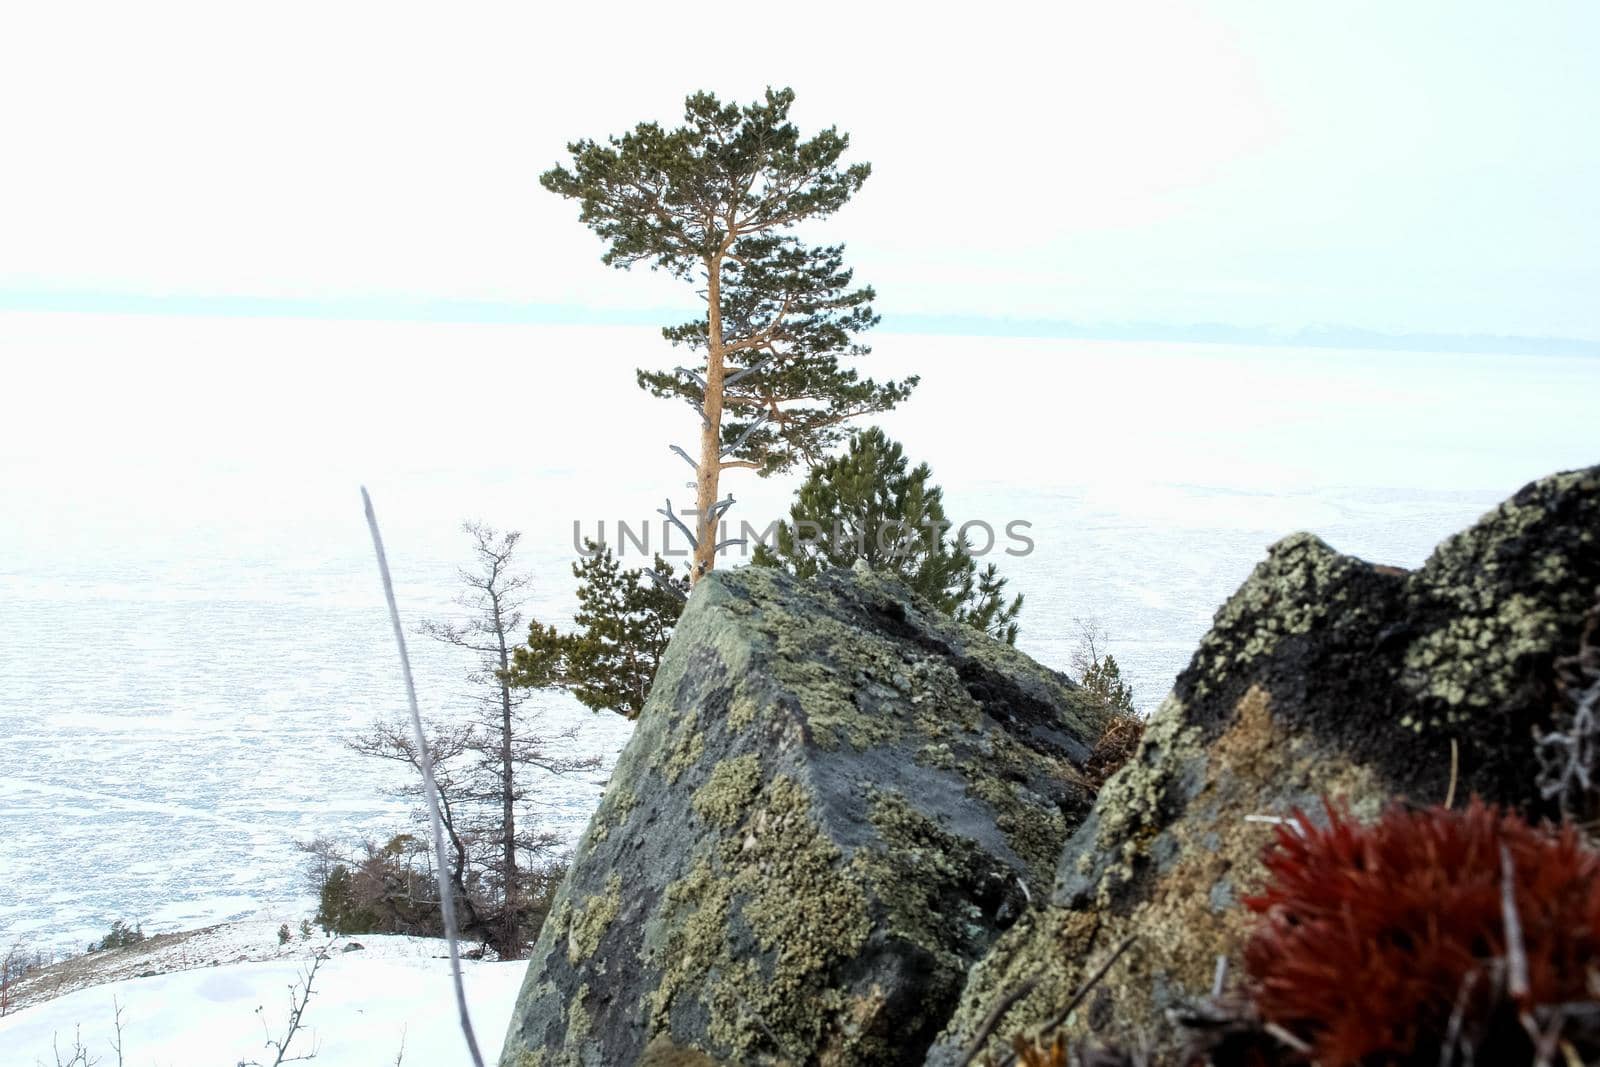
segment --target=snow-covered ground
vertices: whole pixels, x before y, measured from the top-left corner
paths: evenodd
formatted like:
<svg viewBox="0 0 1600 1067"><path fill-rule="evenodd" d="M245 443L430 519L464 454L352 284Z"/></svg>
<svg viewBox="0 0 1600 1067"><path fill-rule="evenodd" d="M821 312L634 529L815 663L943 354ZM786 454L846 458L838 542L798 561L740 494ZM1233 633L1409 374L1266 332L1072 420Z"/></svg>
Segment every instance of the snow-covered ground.
<svg viewBox="0 0 1600 1067"><path fill-rule="evenodd" d="M293 986L302 985L317 952L327 955L315 973L302 1031L295 1036L290 1054L316 1053L318 1067L383 1067L397 1063L414 1067L453 1067L470 1063L457 1022L448 962L443 942L430 939L379 936L329 939L320 936L279 946L274 925L255 921L163 938L160 944L96 954L57 965L23 990L24 995L50 995L55 973L73 968L73 981L95 983L26 1006L0 1019L0 1067L55 1067L58 1049L65 1063L76 1041L103 1065L115 1065L116 1024L120 1008L123 1067L207 1067L274 1058L264 1042L286 1035ZM465 987L480 1045L491 1060L498 1051L526 964L485 962L463 961ZM353 941L363 948L345 951Z"/></svg>

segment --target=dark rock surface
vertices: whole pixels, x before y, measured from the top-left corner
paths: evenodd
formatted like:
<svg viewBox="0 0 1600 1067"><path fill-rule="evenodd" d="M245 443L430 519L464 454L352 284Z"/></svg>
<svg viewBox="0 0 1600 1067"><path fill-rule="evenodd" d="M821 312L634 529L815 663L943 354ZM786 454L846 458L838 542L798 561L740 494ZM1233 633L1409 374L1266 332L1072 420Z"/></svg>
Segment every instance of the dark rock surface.
<svg viewBox="0 0 1600 1067"><path fill-rule="evenodd" d="M1324 796L1344 800L1360 815L1372 815L1395 796L1426 804L1444 801L1457 763L1459 797L1474 793L1533 812L1550 813L1537 788L1534 729L1547 726L1556 712L1555 661L1574 652L1600 580L1600 471L1599 467L1550 477L1529 485L1473 527L1441 544L1422 568L1410 573L1341 555L1313 536L1301 534L1280 541L1226 605L1150 726L1136 758L1108 782L1063 852L1051 905L1030 911L971 972L959 1009L927 1060L952 1065L995 1004L1030 978L1040 984L1007 1012L997 1034L1008 1037L1049 1018L1126 937L1138 938L1066 1024L1069 1032L1172 1052L1179 1040L1166 1012L1210 990L1218 957L1236 953L1246 928L1238 900L1257 886L1271 821L1300 808L1316 815Z"/></svg>
<svg viewBox="0 0 1600 1067"><path fill-rule="evenodd" d="M534 951L502 1053L502 1067L567 1064L698 1063L917 1064L956 1004L968 968L1050 888L1063 844L1094 799L1079 771L1104 723L1076 686L1017 652L918 604L900 586L857 573L800 582L772 569L717 571L695 588L646 705Z"/></svg>

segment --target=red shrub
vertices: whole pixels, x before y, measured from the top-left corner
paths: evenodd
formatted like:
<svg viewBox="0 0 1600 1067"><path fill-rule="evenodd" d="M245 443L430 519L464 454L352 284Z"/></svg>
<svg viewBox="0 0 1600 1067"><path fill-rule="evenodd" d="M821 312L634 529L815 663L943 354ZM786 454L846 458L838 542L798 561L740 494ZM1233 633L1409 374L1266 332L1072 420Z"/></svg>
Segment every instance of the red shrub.
<svg viewBox="0 0 1600 1067"><path fill-rule="evenodd" d="M1475 800L1464 810L1390 808L1374 826L1362 826L1341 808L1327 804L1328 826L1320 829L1297 813L1298 826L1282 825L1264 860L1271 876L1265 890L1245 903L1263 918L1244 951L1249 991L1262 1020L1282 1027L1312 1047L1310 1058L1325 1067L1439 1063L1457 1001L1463 1003L1462 1041L1480 1052L1514 1056L1526 1063L1529 1044L1516 1017L1543 1006L1594 1000L1591 972L1600 962L1600 855L1584 846L1575 830L1537 828ZM1515 900L1527 956L1529 994L1513 1003L1503 994L1506 950L1500 846L1511 856Z"/></svg>

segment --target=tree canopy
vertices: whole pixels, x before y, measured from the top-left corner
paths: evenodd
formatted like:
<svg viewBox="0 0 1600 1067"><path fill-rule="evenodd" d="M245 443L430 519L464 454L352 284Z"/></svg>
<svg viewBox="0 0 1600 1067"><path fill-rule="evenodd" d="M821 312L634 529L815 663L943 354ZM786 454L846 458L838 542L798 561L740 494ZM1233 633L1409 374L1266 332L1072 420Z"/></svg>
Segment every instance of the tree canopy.
<svg viewBox="0 0 1600 1067"><path fill-rule="evenodd" d="M514 685L533 688L555 686L569 689L584 705L597 710L611 710L634 720L641 711L657 669L682 608L686 581L673 575L669 564L658 555L653 562L656 579L648 579L641 569L623 569L609 549L591 540L585 543L586 556L572 568L578 584L579 610L574 614L575 630L564 635L550 625L531 622L527 644L514 650L508 678Z"/></svg>
<svg viewBox="0 0 1600 1067"><path fill-rule="evenodd" d="M580 219L607 243L603 261L620 269L643 263L694 284L707 309L696 319L662 330L668 341L693 353L693 366L637 371L638 385L659 397L683 400L695 411L700 437L696 456L678 450L696 471L695 578L715 566L717 521L732 499L719 501L721 471L744 468L765 475L816 462L843 439L847 419L888 410L908 396L918 379L877 383L839 361L869 353L855 336L878 322L871 287L856 286L841 245L810 245L791 232L802 222L826 218L841 209L871 173L868 163L842 164L850 139L832 126L805 140L789 118L794 91L768 89L763 100L748 105L724 104L708 92L686 98L683 125L669 129L651 121L602 143L585 139L568 144L571 166L557 166L540 176L544 188L580 203Z"/></svg>
<svg viewBox="0 0 1600 1067"><path fill-rule="evenodd" d="M958 536L952 539L941 488L933 484L927 463L911 468L901 446L875 427L856 433L846 452L817 464L797 491L787 523L779 525L773 546L759 545L752 560L757 565L781 567L805 578L825 569L851 566L859 559L875 570L895 576L947 614L1012 644L1016 640L1022 597L1004 598L1005 580L991 563L980 570L967 544Z"/></svg>

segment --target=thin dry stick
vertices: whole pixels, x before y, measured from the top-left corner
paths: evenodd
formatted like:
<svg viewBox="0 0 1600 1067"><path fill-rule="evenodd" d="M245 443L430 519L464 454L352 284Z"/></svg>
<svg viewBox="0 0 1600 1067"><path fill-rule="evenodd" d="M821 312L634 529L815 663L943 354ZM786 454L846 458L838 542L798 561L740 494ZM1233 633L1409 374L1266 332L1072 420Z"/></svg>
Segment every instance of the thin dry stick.
<svg viewBox="0 0 1600 1067"><path fill-rule="evenodd" d="M1048 1033L1061 1027L1089 993L1106 975L1117 961L1138 939L1137 933L1126 937L1092 975L1085 981L1062 1009L1053 1017L1040 1027L1037 1032L1041 1035ZM1015 1061L1017 1054L1014 1050L1001 1061L1001 1067L1005 1067Z"/></svg>
<svg viewBox="0 0 1600 1067"><path fill-rule="evenodd" d="M978 1028L968 1045L961 1062L962 1067L972 1063L981 1053L990 1036L1012 1006L1035 989L1040 981L1036 976L1026 980L995 1004Z"/></svg>
<svg viewBox="0 0 1600 1067"><path fill-rule="evenodd" d="M114 1036L113 1047L116 1057L117 1067L124 1067L123 1033L122 1020L123 1010L115 994L113 998L114 1012Z"/></svg>
<svg viewBox="0 0 1600 1067"><path fill-rule="evenodd" d="M1461 1036L1470 997L1475 986L1481 975L1477 969L1469 972L1463 978L1447 1028L1446 1036L1441 1048L1440 1067L1451 1067L1461 1043Z"/></svg>
<svg viewBox="0 0 1600 1067"><path fill-rule="evenodd" d="M465 995L460 963L457 928L452 889L447 875L448 863L431 759L422 725L408 653L387 560L372 503L366 488L362 486L361 493L398 649L429 809L443 924L449 947L449 954L461 1028L475 1067L485 1067L471 1023Z"/></svg>
<svg viewBox="0 0 1600 1067"><path fill-rule="evenodd" d="M1452 738L1450 742L1451 748L1451 770L1448 788L1444 806L1447 810L1453 807L1459 776L1459 745L1457 739Z"/></svg>
<svg viewBox="0 0 1600 1067"><path fill-rule="evenodd" d="M1508 848L1502 843L1499 850L1502 880L1502 912L1506 942L1506 952L1508 971L1508 991L1512 998L1518 1001L1519 1007L1526 1001L1530 991L1529 965L1520 918L1515 899L1514 864Z"/></svg>
<svg viewBox="0 0 1600 1067"><path fill-rule="evenodd" d="M1264 1024L1263 1029L1266 1033L1294 1051L1304 1056L1309 1056L1314 1050L1312 1046L1302 1040L1279 1024L1274 1022L1268 1022Z"/></svg>

